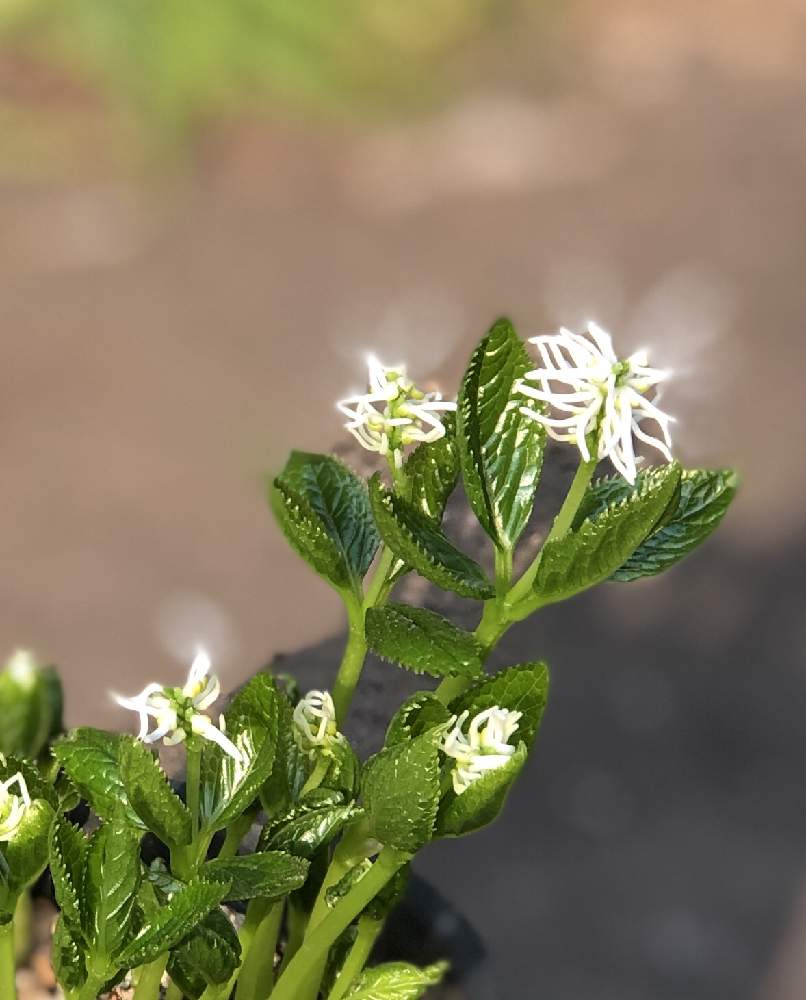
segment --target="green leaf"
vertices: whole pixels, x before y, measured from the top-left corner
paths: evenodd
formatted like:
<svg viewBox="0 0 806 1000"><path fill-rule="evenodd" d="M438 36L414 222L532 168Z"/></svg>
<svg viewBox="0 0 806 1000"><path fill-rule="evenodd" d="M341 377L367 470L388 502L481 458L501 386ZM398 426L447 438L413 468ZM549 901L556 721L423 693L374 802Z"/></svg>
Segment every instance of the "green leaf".
<svg viewBox="0 0 806 1000"><path fill-rule="evenodd" d="M408 698L401 706L392 718L386 734L385 745L390 746L409 740L446 723L451 719L452 714L433 692L418 692Z"/></svg>
<svg viewBox="0 0 806 1000"><path fill-rule="evenodd" d="M278 691L277 703L278 713L278 734L276 750L271 775L261 790L260 795L264 811L270 816L274 816L288 809L297 799L306 779L308 758L306 753L299 748L294 735L293 710L291 702L285 693Z"/></svg>
<svg viewBox="0 0 806 1000"><path fill-rule="evenodd" d="M459 715L467 709L471 718L480 712L496 706L512 711L520 711L522 715L517 732L517 739L531 749L546 706L549 688L549 675L547 666L542 660L511 666L494 675L489 676L475 683L450 703L450 713Z"/></svg>
<svg viewBox="0 0 806 1000"><path fill-rule="evenodd" d="M59 983L66 991L76 990L86 981L86 958L82 942L77 936L75 931L66 922L63 913L57 921L53 935L51 956L54 973Z"/></svg>
<svg viewBox="0 0 806 1000"><path fill-rule="evenodd" d="M224 899L229 900L246 900L258 897L278 899L302 886L306 880L309 867L309 861L279 851L269 852L210 860L201 866L199 873L203 879L229 883L230 887Z"/></svg>
<svg viewBox="0 0 806 1000"><path fill-rule="evenodd" d="M228 982L241 962L241 945L236 932L229 920L221 910L213 910L181 945L171 953L168 969L171 978L180 988L186 997L198 1000L208 985L217 986Z"/></svg>
<svg viewBox="0 0 806 1000"><path fill-rule="evenodd" d="M56 809L59 804L59 798L51 782L46 779L41 769L30 761L11 754L4 755L0 753L0 781L7 781L19 773L23 777L31 799L43 799Z"/></svg>
<svg viewBox="0 0 806 1000"><path fill-rule="evenodd" d="M342 798L338 793L320 789L301 800L288 816L272 825L260 839L259 849L282 851L300 858L310 859L324 846L331 842L350 823L362 814L362 809L351 802L338 802Z"/></svg>
<svg viewBox="0 0 806 1000"><path fill-rule="evenodd" d="M357 795L360 787L360 778L361 768L360 761L346 738L341 734L327 749L326 754L331 759L321 783L323 787L336 790L344 794L347 799L352 799Z"/></svg>
<svg viewBox="0 0 806 1000"><path fill-rule="evenodd" d="M416 852L431 839L440 798L440 775L439 744L443 729L437 728L406 742L387 747L371 758L365 766L363 781L363 798L373 835L385 845L407 852Z"/></svg>
<svg viewBox="0 0 806 1000"><path fill-rule="evenodd" d="M88 937L93 943L93 951L98 955L110 957L116 954L131 935L133 911L141 881L140 834L123 820L106 821L91 837L87 856L86 907L89 918Z"/></svg>
<svg viewBox="0 0 806 1000"><path fill-rule="evenodd" d="M482 340L470 360L457 401L457 430L463 479L468 500L484 530L499 548L511 551L529 519L541 469L546 432L541 424L521 413L522 407L540 412L540 405L515 391L515 385L533 365L522 342L508 319L499 319Z"/></svg>
<svg viewBox="0 0 806 1000"><path fill-rule="evenodd" d="M619 582L629 582L642 577L659 574L685 557L707 539L720 523L735 496L739 477L731 470L689 470L682 473L679 496L656 529L610 578Z"/></svg>
<svg viewBox="0 0 806 1000"><path fill-rule="evenodd" d="M442 979L447 969L447 963L438 963L422 968L403 962L388 963L365 970L347 996L351 1000L419 1000L430 986L438 984Z"/></svg>
<svg viewBox="0 0 806 1000"><path fill-rule="evenodd" d="M101 819L109 820L115 818L122 809L133 824L143 827L145 826L129 804L120 770L118 755L122 736L87 727L80 727L54 743L53 753L83 797Z"/></svg>
<svg viewBox="0 0 806 1000"><path fill-rule="evenodd" d="M35 799L26 810L15 832L2 846L9 871L7 882L9 893L15 897L32 884L41 874L48 863L50 830L54 817L54 810L48 802L42 799Z"/></svg>
<svg viewBox="0 0 806 1000"><path fill-rule="evenodd" d="M13 656L0 674L0 717L4 721L0 733L0 752L33 759L40 757L49 740L61 727L61 686L57 675L53 668L42 668L30 654L21 650Z"/></svg>
<svg viewBox="0 0 806 1000"><path fill-rule="evenodd" d="M145 926L137 937L119 952L116 958L117 965L121 968L134 968L153 961L160 955L172 949L189 935L197 926L225 897L229 886L217 882L193 881L174 895L170 901Z"/></svg>
<svg viewBox="0 0 806 1000"><path fill-rule="evenodd" d="M88 842L82 831L62 817L56 817L50 832L49 856L50 870L54 885L56 901L62 913L62 918L68 922L74 933L80 933L86 924L86 889Z"/></svg>
<svg viewBox="0 0 806 1000"><path fill-rule="evenodd" d="M534 585L541 606L563 600L607 579L624 564L660 521L680 484L680 467L676 464L659 467L641 481L639 488L621 500L610 504L601 512L583 521L578 528L546 544L542 552Z"/></svg>
<svg viewBox="0 0 806 1000"><path fill-rule="evenodd" d="M369 481L370 501L378 528L385 543L403 562L415 569L419 574L444 589L472 599L485 600L495 596L495 590L485 576L480 566L457 549L431 520L397 495L385 490L377 474Z"/></svg>
<svg viewBox="0 0 806 1000"><path fill-rule="evenodd" d="M442 438L432 443L423 442L412 451L405 463L404 470L409 486L409 499L413 507L437 525L441 523L446 504L455 487L459 472L459 454L456 435L454 414L447 412L441 417L445 432Z"/></svg>
<svg viewBox="0 0 806 1000"><path fill-rule="evenodd" d="M462 794L458 795L451 788L446 794L441 804L436 826L436 834L441 837L457 837L469 834L494 821L500 813L511 787L525 764L527 757L527 747L521 742L505 765L484 774L468 786Z"/></svg>
<svg viewBox="0 0 806 1000"><path fill-rule="evenodd" d="M279 695L270 676L259 672L236 695L225 714L227 736L242 753L243 762L238 764L215 744L205 742L202 755L202 779L201 812L204 825L209 830L222 829L239 816L257 799L260 790L272 773L277 742L278 708Z"/></svg>
<svg viewBox="0 0 806 1000"><path fill-rule="evenodd" d="M295 549L322 575L337 587L356 586L365 575L379 544L379 539L371 513L365 484L342 463L333 457L293 451L284 469L275 482L275 496L273 504L284 532Z"/></svg>
<svg viewBox="0 0 806 1000"><path fill-rule="evenodd" d="M184 803L172 790L155 754L139 741L129 737L123 737L119 746L120 772L129 802L144 824L169 847L185 846L191 843L192 836L192 825L190 813Z"/></svg>
<svg viewBox="0 0 806 1000"><path fill-rule="evenodd" d="M426 673L434 677L459 676L471 678L482 673L482 648L473 635L462 630L440 615L428 610L399 604L389 604L382 607L372 607L367 610L365 618L366 637L370 648L378 655L417 673Z"/></svg>

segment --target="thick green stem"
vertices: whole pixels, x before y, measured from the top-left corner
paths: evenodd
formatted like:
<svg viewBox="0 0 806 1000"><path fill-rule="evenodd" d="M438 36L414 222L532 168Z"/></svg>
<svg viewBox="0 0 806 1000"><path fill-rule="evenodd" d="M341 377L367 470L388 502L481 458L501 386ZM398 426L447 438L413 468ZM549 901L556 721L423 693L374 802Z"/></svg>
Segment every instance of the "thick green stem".
<svg viewBox="0 0 806 1000"><path fill-rule="evenodd" d="M161 982L167 963L168 957L167 952L151 963L140 968L135 989L133 1000L159 1000Z"/></svg>
<svg viewBox="0 0 806 1000"><path fill-rule="evenodd" d="M237 983L236 1000L265 1000L271 995L274 983L274 964L277 948L277 942L283 915L283 900L271 904L252 932L246 957L242 959L242 963Z"/></svg>
<svg viewBox="0 0 806 1000"><path fill-rule="evenodd" d="M482 648L482 657L484 660L495 645L510 625L502 616L502 600L495 598L486 602L481 620L474 633ZM472 681L463 677L454 676L445 678L438 686L435 691L436 696L446 705L469 687Z"/></svg>
<svg viewBox="0 0 806 1000"><path fill-rule="evenodd" d="M180 987L176 983L171 981L166 989L165 1000L183 1000L184 995Z"/></svg>
<svg viewBox="0 0 806 1000"><path fill-rule="evenodd" d="M0 927L0 996L5 1000L16 1000L17 995L16 986L16 964L14 938L14 921L12 920Z"/></svg>
<svg viewBox="0 0 806 1000"><path fill-rule="evenodd" d="M355 980L361 973L370 955L373 946L383 926L384 921L363 917L359 920L357 937L349 953L329 995L327 1000L341 1000Z"/></svg>
<svg viewBox="0 0 806 1000"><path fill-rule="evenodd" d="M340 667L333 688L333 698L338 723L342 722L347 714L362 671L367 649L367 645L364 630L364 605L351 594L346 600L349 628L347 642Z"/></svg>
<svg viewBox="0 0 806 1000"><path fill-rule="evenodd" d="M299 1000L304 995L303 989L311 974L322 968L330 948L339 936L383 888L408 859L405 854L385 847L371 868L317 925L310 928L303 945L280 978L275 989L274 1000Z"/></svg>
<svg viewBox="0 0 806 1000"><path fill-rule="evenodd" d="M236 855L241 842L243 838L248 832L254 822L255 814L251 811L247 811L235 820L228 828L226 833L224 842L218 855L219 858L229 858Z"/></svg>

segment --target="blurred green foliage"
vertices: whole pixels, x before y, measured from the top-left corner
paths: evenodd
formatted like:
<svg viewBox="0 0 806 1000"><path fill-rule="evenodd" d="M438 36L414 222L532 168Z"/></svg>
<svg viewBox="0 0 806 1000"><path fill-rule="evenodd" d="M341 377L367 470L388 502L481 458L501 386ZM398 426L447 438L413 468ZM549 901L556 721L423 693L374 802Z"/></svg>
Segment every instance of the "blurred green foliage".
<svg viewBox="0 0 806 1000"><path fill-rule="evenodd" d="M330 114L369 114L430 99L454 48L483 29L498 6L495 0L55 0L6 0L0 6L0 53L13 52L64 72L127 111L152 135L186 139L198 125L221 114L254 112L277 105Z"/></svg>
<svg viewBox="0 0 806 1000"><path fill-rule="evenodd" d="M62 731L63 696L60 680L54 668L41 666L28 651L18 651L9 660L0 674L0 753L30 760L47 757L49 742Z"/></svg>

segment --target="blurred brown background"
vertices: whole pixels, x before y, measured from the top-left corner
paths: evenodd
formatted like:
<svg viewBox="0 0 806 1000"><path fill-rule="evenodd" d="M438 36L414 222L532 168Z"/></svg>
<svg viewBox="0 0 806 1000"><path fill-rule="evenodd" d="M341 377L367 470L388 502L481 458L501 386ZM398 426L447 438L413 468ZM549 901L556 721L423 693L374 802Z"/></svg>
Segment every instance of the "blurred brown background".
<svg viewBox="0 0 806 1000"><path fill-rule="evenodd" d="M671 620L690 640L688 668L703 666L735 646L739 661L752 646L736 640L752 627L771 639L736 664L786 676L791 729L796 734L803 650L806 2L795 0L6 0L0 4L0 451L4 470L0 524L0 646L31 648L60 663L68 688L68 722L128 726L108 700L109 687L136 690L150 678L178 678L199 639L211 649L226 685L235 685L276 652L308 647L342 627L339 603L285 547L263 501L264 475L281 464L289 446L325 450L341 438L333 400L360 386L365 351L407 362L413 376L454 386L471 346L502 311L527 335L594 317L613 331L618 346L651 348L653 362L679 372L665 406L679 416L676 451L686 463L738 464L744 488L715 549L706 549L689 575L604 593L591 606L625 642L663 660L653 635ZM803 857L794 849L768 898L765 944L731 986L699 976L680 985L661 963L637 988L643 1000L806 996L798 965L795 887ZM489 935L494 960L519 969L501 996L632 1000L624 981L560 979L540 993L541 970L506 952L506 935ZM556 641L566 671L586 656L585 642ZM537 938L553 914L526 910L515 915ZM702 942L698 926L673 922L670 940ZM752 804L763 813L773 765ZM782 789L776 801L788 802L806 789ZM718 948L703 961L731 965ZM596 783L579 795L609 797ZM785 740L776 752L797 766Z"/></svg>

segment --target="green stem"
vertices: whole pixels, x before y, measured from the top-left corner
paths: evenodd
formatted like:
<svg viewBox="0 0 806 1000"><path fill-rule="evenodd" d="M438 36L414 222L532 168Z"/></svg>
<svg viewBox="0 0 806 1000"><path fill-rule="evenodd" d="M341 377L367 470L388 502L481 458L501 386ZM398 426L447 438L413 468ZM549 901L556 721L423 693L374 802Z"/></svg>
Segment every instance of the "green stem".
<svg viewBox="0 0 806 1000"><path fill-rule="evenodd" d="M362 916L359 921L357 937L339 973L332 989L328 996L328 1000L340 1000L360 974L369 958L373 946L383 926L384 921Z"/></svg>
<svg viewBox="0 0 806 1000"><path fill-rule="evenodd" d="M199 831L200 807L200 784L201 748L195 739L188 741L186 753L186 798L188 808L191 814L192 826L192 840L196 841Z"/></svg>
<svg viewBox="0 0 806 1000"><path fill-rule="evenodd" d="M485 603L481 620L474 633L482 648L482 659L486 659L492 649L510 625L502 616L502 609L503 601L497 597ZM473 681L465 677L454 676L444 678L435 691L436 696L446 705L466 690Z"/></svg>
<svg viewBox="0 0 806 1000"><path fill-rule="evenodd" d="M20 893L15 906L13 922L14 928L15 958L19 964L24 964L31 951L32 944L31 940L33 915L30 889L25 889Z"/></svg>
<svg viewBox="0 0 806 1000"><path fill-rule="evenodd" d="M14 920L0 926L0 996L5 1000L16 1000L17 995L16 986L16 964L14 940Z"/></svg>
<svg viewBox="0 0 806 1000"><path fill-rule="evenodd" d="M275 989L274 1000L298 1000L304 995L303 990L311 975L321 968L333 943L389 881L408 859L405 854L385 847L372 867L316 926L311 927L303 945L280 978Z"/></svg>
<svg viewBox="0 0 806 1000"><path fill-rule="evenodd" d="M310 920L310 913L293 902L292 898L289 898L286 913L287 937L285 948L278 975L282 974L301 946Z"/></svg>
<svg viewBox="0 0 806 1000"><path fill-rule="evenodd" d="M184 995L180 987L175 982L171 981L166 989L165 1000L183 1000Z"/></svg>
<svg viewBox="0 0 806 1000"><path fill-rule="evenodd" d="M362 671L367 649L367 644L364 631L364 605L351 593L345 600L348 616L348 637L341 664L333 688L333 698L338 722L341 723L347 714Z"/></svg>
<svg viewBox="0 0 806 1000"><path fill-rule="evenodd" d="M311 773L305 782L300 792L299 798L319 787L327 772L331 764L331 760L321 752Z"/></svg>
<svg viewBox="0 0 806 1000"><path fill-rule="evenodd" d="M135 990L133 1000L159 1000L161 981L167 964L168 954L166 953L151 963L140 967Z"/></svg>
<svg viewBox="0 0 806 1000"><path fill-rule="evenodd" d="M248 811L234 821L227 830L224 842L218 856L220 858L229 858L236 855L242 839L249 830L254 820L254 812Z"/></svg>
<svg viewBox="0 0 806 1000"><path fill-rule="evenodd" d="M247 955L243 958L237 982L236 1000L266 1000L272 992L274 981L274 964L283 912L283 900L271 904L266 912L262 906L256 909L257 913L265 912L251 933Z"/></svg>

